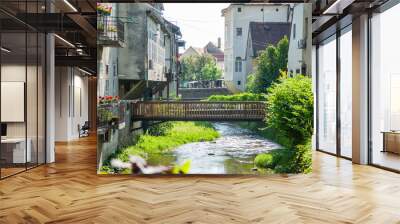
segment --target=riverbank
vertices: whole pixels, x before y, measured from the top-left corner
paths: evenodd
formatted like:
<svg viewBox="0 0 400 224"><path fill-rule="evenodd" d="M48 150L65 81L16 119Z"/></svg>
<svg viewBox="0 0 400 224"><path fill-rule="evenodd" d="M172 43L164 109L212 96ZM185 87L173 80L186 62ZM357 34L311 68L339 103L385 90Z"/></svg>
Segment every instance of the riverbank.
<svg viewBox="0 0 400 224"><path fill-rule="evenodd" d="M101 169L102 173L111 173L118 172L109 166L109 161L112 159L118 159L125 162L129 160L129 155L136 155L146 159L149 164L154 165L169 165L175 160L169 154L169 152L184 144L195 142L199 142L212 141L220 136L219 132L208 122L166 122L151 128L146 134L140 135L136 144L120 150L113 154ZM119 172L126 174L131 173L130 169L126 169Z"/></svg>
<svg viewBox="0 0 400 224"><path fill-rule="evenodd" d="M234 122L214 122L212 124L216 130L220 133L220 137L215 140L208 142L203 142L191 143L180 146L171 152L179 165L190 159L191 163L189 174L255 174L259 175L272 173L272 170L260 169L255 169L254 159L258 155L269 152L280 147L279 145L254 133L254 132L240 127Z"/></svg>
<svg viewBox="0 0 400 224"><path fill-rule="evenodd" d="M286 138L283 136L279 136L277 131L271 128L269 128L265 127L265 123L263 122L237 122L238 126L245 129L249 130L267 139L277 143L282 146L285 147L289 147L290 145L290 141Z"/></svg>

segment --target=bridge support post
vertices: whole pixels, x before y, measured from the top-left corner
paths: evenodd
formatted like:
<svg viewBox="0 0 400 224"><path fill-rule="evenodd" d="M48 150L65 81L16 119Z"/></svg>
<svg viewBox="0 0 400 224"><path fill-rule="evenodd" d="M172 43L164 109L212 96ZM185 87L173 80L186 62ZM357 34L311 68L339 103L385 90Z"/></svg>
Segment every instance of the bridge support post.
<svg viewBox="0 0 400 224"><path fill-rule="evenodd" d="M144 94L143 95L144 101L151 101L153 97L153 93L152 89L148 87L144 90ZM144 132L146 132L148 129L150 125L149 121L146 120L142 121L142 127Z"/></svg>

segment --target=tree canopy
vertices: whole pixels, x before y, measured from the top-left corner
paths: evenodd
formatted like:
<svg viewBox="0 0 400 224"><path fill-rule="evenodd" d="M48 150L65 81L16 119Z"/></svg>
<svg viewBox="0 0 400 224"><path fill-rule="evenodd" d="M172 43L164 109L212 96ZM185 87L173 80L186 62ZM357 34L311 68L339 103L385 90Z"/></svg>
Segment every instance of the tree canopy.
<svg viewBox="0 0 400 224"><path fill-rule="evenodd" d="M201 55L196 55L185 57L181 60L181 81L208 81L220 79L222 76L222 71L217 65L215 60L213 56L208 54Z"/></svg>
<svg viewBox="0 0 400 224"><path fill-rule="evenodd" d="M289 41L286 36L278 42L276 46L272 45L267 46L265 50L261 51L259 55L256 60L257 67L255 72L249 75L247 81L247 91L255 93L265 93L266 89L271 86L271 84L279 78L281 72L287 70L288 57Z"/></svg>

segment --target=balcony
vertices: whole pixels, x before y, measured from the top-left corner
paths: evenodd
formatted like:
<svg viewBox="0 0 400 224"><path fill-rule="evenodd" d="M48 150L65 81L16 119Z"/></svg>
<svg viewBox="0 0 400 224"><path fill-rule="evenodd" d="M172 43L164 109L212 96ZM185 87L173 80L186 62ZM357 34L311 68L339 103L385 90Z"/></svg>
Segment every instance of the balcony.
<svg viewBox="0 0 400 224"><path fill-rule="evenodd" d="M97 23L97 41L98 45L109 47L124 47L125 43L124 38L124 30L125 28L124 23L120 18L108 16L105 16L101 15L103 16L98 16Z"/></svg>

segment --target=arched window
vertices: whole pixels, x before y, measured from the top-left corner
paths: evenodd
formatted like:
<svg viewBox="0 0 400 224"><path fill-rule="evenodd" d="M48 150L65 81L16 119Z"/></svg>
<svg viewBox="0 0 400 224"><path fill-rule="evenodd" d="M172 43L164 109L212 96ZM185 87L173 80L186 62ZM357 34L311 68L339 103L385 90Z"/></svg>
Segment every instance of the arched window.
<svg viewBox="0 0 400 224"><path fill-rule="evenodd" d="M236 57L235 62L235 72L242 72L242 61L241 57Z"/></svg>

